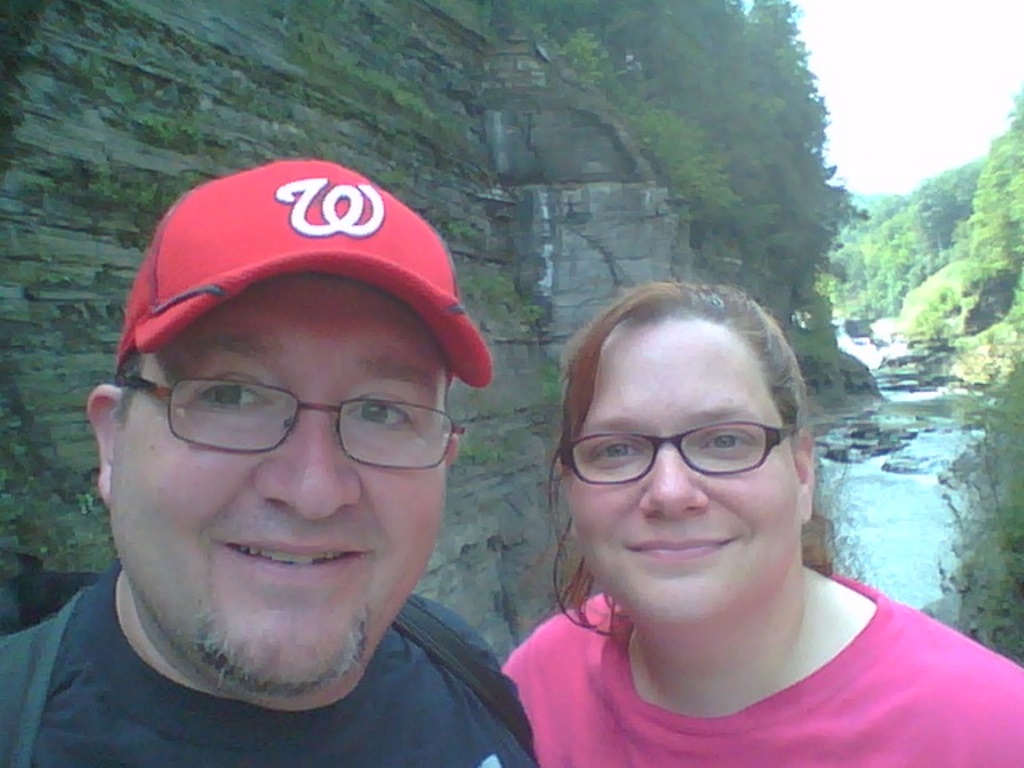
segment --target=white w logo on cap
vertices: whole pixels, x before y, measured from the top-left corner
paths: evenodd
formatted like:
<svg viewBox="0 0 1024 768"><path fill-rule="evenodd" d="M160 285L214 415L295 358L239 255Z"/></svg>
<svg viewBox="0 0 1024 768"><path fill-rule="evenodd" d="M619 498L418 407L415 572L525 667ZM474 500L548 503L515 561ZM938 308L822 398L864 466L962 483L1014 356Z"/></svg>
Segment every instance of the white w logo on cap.
<svg viewBox="0 0 1024 768"><path fill-rule="evenodd" d="M288 183L278 188L275 194L276 201L293 206L289 222L297 232L310 237L326 237L336 234L343 234L359 238L370 236L380 229L384 218L384 203L378 191L370 184L350 185L336 185L323 197L321 207L324 224L314 224L308 220L308 211L315 198L329 183L328 178L311 178ZM337 205L342 198L348 201L348 210L340 217L337 212ZM371 207L370 217L361 223L364 206L367 199Z"/></svg>

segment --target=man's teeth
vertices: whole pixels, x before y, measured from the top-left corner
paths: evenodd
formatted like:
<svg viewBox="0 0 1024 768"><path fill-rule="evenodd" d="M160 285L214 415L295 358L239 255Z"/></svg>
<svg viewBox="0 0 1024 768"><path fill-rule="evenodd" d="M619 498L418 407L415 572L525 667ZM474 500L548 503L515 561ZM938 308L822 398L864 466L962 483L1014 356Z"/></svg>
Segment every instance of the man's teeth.
<svg viewBox="0 0 1024 768"><path fill-rule="evenodd" d="M312 555L298 555L290 553L240 546L236 548L241 552L251 556L261 557L277 562L296 565L308 565L333 560L343 556L344 552L329 552Z"/></svg>

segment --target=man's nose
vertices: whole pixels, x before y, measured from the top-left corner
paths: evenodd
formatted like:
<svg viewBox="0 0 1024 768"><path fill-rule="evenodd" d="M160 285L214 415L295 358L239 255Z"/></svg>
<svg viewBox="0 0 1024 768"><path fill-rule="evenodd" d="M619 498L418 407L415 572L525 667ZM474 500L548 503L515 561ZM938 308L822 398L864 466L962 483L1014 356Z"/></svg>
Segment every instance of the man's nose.
<svg viewBox="0 0 1024 768"><path fill-rule="evenodd" d="M264 496L285 506L297 514L312 519L325 518L357 502L361 494L361 481L356 464L343 450L337 431L337 412L327 407L313 407L305 406L296 411L295 421L287 437L281 445L267 454L257 471L257 490Z"/></svg>

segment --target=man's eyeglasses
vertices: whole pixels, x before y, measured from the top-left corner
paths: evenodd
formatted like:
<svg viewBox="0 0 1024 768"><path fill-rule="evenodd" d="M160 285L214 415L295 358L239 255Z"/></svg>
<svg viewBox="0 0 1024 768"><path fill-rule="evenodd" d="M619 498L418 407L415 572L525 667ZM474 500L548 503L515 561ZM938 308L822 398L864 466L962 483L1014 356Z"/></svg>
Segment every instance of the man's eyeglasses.
<svg viewBox="0 0 1024 768"><path fill-rule="evenodd" d="M437 467L443 460L452 434L464 432L444 411L399 401L380 398L355 398L332 404L303 402L287 390L267 385L227 380L201 379L183 379L168 387L137 376L118 376L115 381L118 386L142 391L166 403L169 428L175 437L194 445L240 453L257 453L271 451L283 443L295 426L301 410L327 411L336 415L335 425L341 448L354 461L371 466L415 469Z"/></svg>
<svg viewBox="0 0 1024 768"><path fill-rule="evenodd" d="M795 430L790 427L773 427L754 422L734 421L707 425L670 436L662 437L635 433L605 433L588 435L573 441L566 464L580 480L593 484L618 484L636 481L648 474L654 465L658 451L665 442L673 445L687 465L696 472L711 476L733 475L753 470L764 464L770 452Z"/></svg>

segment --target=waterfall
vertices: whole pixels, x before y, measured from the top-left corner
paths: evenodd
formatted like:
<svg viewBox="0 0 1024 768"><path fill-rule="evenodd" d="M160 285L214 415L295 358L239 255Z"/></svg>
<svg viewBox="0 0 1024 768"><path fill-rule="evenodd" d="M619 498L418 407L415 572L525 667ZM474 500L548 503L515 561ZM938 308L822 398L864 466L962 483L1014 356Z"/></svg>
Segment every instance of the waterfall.
<svg viewBox="0 0 1024 768"><path fill-rule="evenodd" d="M842 351L861 361L872 371L877 370L885 361L907 355L908 350L906 341L894 335L890 329L879 338L875 334L852 336L847 329L846 320L834 320L833 324L838 347ZM878 327L882 323L872 324L872 329Z"/></svg>
<svg viewBox="0 0 1024 768"><path fill-rule="evenodd" d="M556 234L555 229L555 223L551 208L551 191L544 186L537 189L537 202L539 210L539 227L540 255L543 261L543 269L537 283L538 294L548 299L552 297L554 282L554 259Z"/></svg>
<svg viewBox="0 0 1024 768"><path fill-rule="evenodd" d="M501 110L487 110L485 117L485 131L491 151L493 164L499 175L504 175L510 172L511 164L503 114Z"/></svg>
<svg viewBox="0 0 1024 768"><path fill-rule="evenodd" d="M879 349L869 337L860 337L856 338L851 337L842 324L837 324L836 329L836 338L839 349L864 363L872 371L876 370L881 364L885 357L883 350Z"/></svg>

